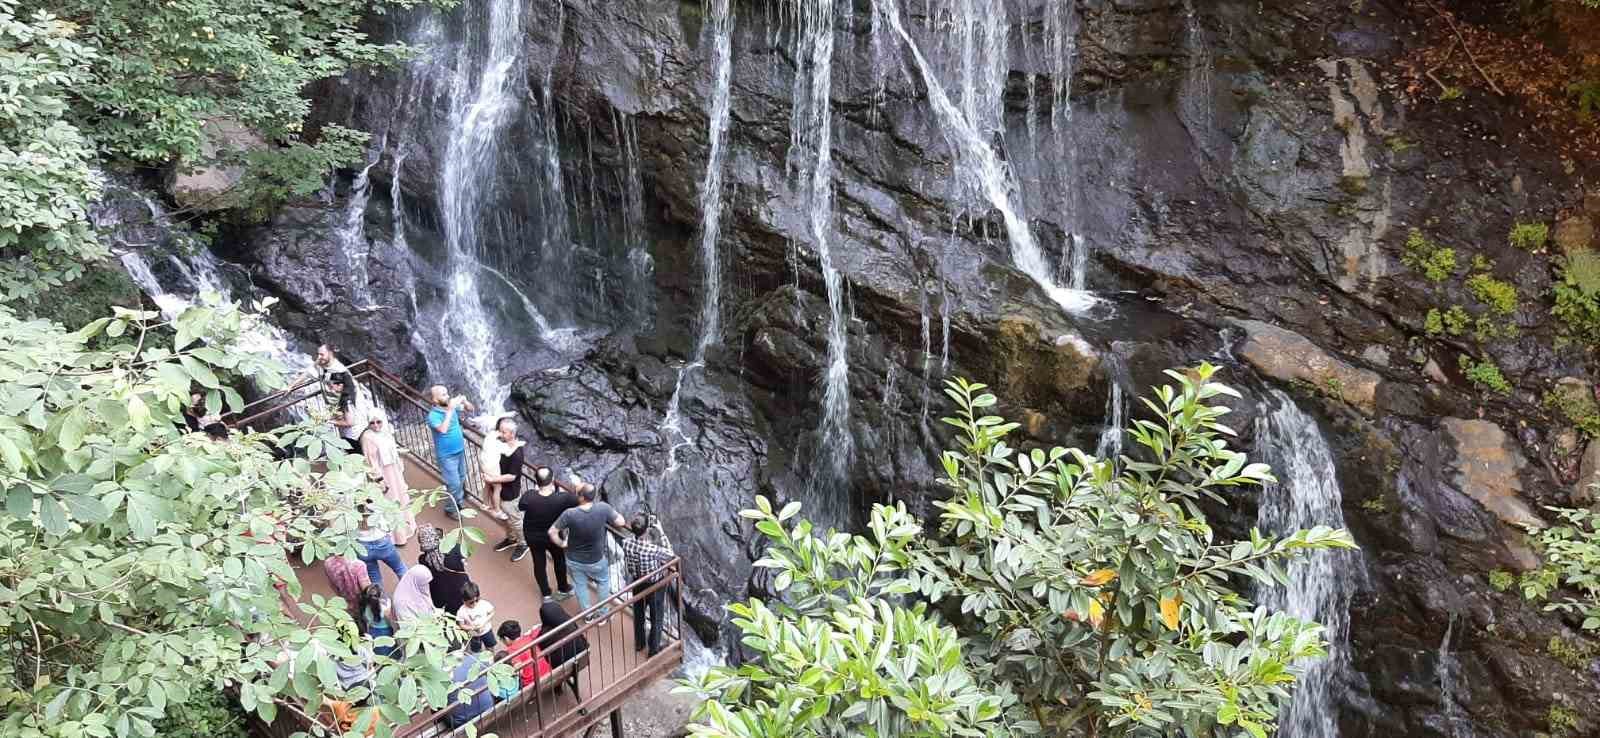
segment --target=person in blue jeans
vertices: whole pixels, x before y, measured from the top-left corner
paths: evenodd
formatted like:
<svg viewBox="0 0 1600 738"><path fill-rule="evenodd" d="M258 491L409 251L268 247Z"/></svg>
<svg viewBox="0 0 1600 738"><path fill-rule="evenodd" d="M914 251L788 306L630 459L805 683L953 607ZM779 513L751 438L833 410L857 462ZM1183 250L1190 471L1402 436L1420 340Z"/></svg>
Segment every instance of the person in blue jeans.
<svg viewBox="0 0 1600 738"><path fill-rule="evenodd" d="M464 502L464 485L467 478L466 461L466 443L461 429L460 410L464 407L469 413L476 409L462 396L451 397L444 385L434 385L429 390L430 398L434 406L428 414L427 422L433 434L436 458L449 498L446 503L446 515L452 519L458 519L460 509Z"/></svg>
<svg viewBox="0 0 1600 738"><path fill-rule="evenodd" d="M382 574L378 563L383 562L392 570L397 578L403 577L407 569L398 552L388 531L383 527L382 522L376 515L366 515L363 510L364 517L361 525L356 534L360 548L358 558L365 563L372 584L382 586Z"/></svg>
<svg viewBox="0 0 1600 738"><path fill-rule="evenodd" d="M581 611L586 610L591 606L589 587L592 582L598 591L600 603L606 601L612 594L606 536L609 528L625 529L626 521L606 502L596 500L597 489L591 484L579 484L576 495L578 506L563 511L549 531L550 540L565 551ZM604 620L609 613L603 609L593 616Z"/></svg>

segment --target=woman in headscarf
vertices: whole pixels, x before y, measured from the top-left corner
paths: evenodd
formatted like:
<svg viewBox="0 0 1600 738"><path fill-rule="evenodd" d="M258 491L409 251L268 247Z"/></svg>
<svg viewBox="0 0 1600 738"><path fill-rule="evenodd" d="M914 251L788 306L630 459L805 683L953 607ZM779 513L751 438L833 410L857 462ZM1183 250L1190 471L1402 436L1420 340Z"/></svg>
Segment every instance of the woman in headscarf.
<svg viewBox="0 0 1600 738"><path fill-rule="evenodd" d="M433 614L438 609L430 593L430 583L435 579L432 571L426 566L410 567L397 587L393 600L393 610L396 626L402 626L408 621Z"/></svg>
<svg viewBox="0 0 1600 738"><path fill-rule="evenodd" d="M468 580L463 557L458 549L445 553L440 550L442 531L434 525L424 525L416 532L420 551L419 563L431 570L433 575L430 591L434 602L453 616L458 612L463 603L462 588Z"/></svg>
<svg viewBox="0 0 1600 738"><path fill-rule="evenodd" d="M322 566L325 574L335 594L344 599L350 608L355 608L360 600L362 592L371 582L366 567L362 562L342 556L334 555L323 559Z"/></svg>
<svg viewBox="0 0 1600 738"><path fill-rule="evenodd" d="M408 484L405 479L403 463L396 441L387 428L387 418L381 409L373 408L368 415L366 428L361 432L359 443L375 481L382 481L386 498L401 505L404 510L403 522L391 533L396 545L404 546L415 533L417 526L412 510Z"/></svg>
<svg viewBox="0 0 1600 738"><path fill-rule="evenodd" d="M585 636L580 635L556 648L551 647L572 633L573 628L567 627L572 618L562 606L554 602L546 601L540 607L541 630L543 634L537 639L551 668L555 669L590 649ZM578 693L578 671L576 667L562 682L572 690L575 699L580 699Z"/></svg>

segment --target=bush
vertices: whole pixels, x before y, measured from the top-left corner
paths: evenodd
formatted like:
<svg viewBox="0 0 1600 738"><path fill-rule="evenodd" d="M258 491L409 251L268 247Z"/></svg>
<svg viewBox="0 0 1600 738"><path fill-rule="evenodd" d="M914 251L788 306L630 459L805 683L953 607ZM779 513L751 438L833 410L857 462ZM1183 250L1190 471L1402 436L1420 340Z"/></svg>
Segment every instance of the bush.
<svg viewBox="0 0 1600 738"><path fill-rule="evenodd" d="M1541 595L1550 592L1558 584L1570 588L1574 595L1547 604L1545 610L1565 612L1582 618L1581 628L1592 633L1600 632L1600 515L1588 510L1550 508L1560 517L1558 523L1538 532L1533 541L1545 558L1546 567L1540 570L1545 576L1548 586L1541 588Z"/></svg>
<svg viewBox="0 0 1600 738"><path fill-rule="evenodd" d="M1555 304L1552 312L1561 321L1568 336L1592 345L1600 342L1600 255L1586 249L1568 255L1562 262L1561 281L1554 286Z"/></svg>
<svg viewBox="0 0 1600 738"><path fill-rule="evenodd" d="M1421 271L1426 279L1433 282L1440 282L1450 277L1457 268L1457 259L1454 249L1440 246L1429 240L1418 229L1413 229L1408 235L1402 260L1405 264Z"/></svg>
<svg viewBox="0 0 1600 738"><path fill-rule="evenodd" d="M1320 626L1250 604L1234 587L1287 580L1286 560L1317 549L1354 547L1347 533L1320 527L1273 539L1253 530L1246 541L1217 541L1200 505L1222 504L1224 494L1273 480L1269 469L1226 447L1225 407L1207 405L1210 398L1238 393L1210 380L1215 368L1204 364L1186 373L1167 372L1179 383L1156 390L1150 420L1137 420L1127 432L1144 460L1137 463L1098 459L1073 448L1014 450L1005 438L1019 426L980 412L998 402L982 385L953 380L946 391L958 403L958 448L940 456L949 498L940 502L938 535L928 535L903 506L875 505L866 534L814 533L794 502L778 511L764 498L744 514L769 544L757 567L770 570L780 598L732 605L733 622L757 658L737 667L718 667L688 686L707 698L689 732L698 738L871 735L911 738L957 736L1086 735L1104 738L1180 734L1264 737L1294 685L1297 661L1324 654Z"/></svg>
<svg viewBox="0 0 1600 738"><path fill-rule="evenodd" d="M1466 378L1477 388L1502 395L1509 394L1511 389L1509 382L1505 379L1497 365L1492 360L1486 359L1480 362L1466 355L1461 355L1459 362L1460 366Z"/></svg>
<svg viewBox="0 0 1600 738"><path fill-rule="evenodd" d="M1591 438L1600 437L1600 409L1592 396L1587 391L1558 386L1546 392L1542 402L1545 406L1563 417L1585 436Z"/></svg>

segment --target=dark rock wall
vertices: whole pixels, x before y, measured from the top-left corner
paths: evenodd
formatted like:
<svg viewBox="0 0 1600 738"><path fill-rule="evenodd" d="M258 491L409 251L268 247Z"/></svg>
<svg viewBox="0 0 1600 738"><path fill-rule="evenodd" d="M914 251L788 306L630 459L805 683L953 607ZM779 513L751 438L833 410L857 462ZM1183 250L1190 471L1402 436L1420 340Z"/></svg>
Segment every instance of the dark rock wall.
<svg viewBox="0 0 1600 738"><path fill-rule="evenodd" d="M711 66L700 2L568 0L531 4L526 27L530 100L549 90L557 108L568 191L597 183L602 203L622 196L591 173L623 167L630 149L611 122L625 114L635 127L653 274L648 319L615 321L581 360L529 373L514 392L552 458L600 477L615 500L653 506L690 559L695 623L705 639L717 638L720 603L762 587L751 575L751 533L735 515L756 493L806 500L811 511L844 523L871 501L903 498L921 510L937 492L931 460L942 443L940 378L960 374L993 383L1037 439L1093 445L1105 404L1106 355L1120 356L1138 388L1161 382L1160 369L1210 358L1258 397L1263 381L1283 383L1320 417L1339 458L1346 517L1365 552L1367 584L1351 608L1357 678L1341 708L1344 736L1456 736L1447 715L1461 713L1481 738L1547 732L1550 705L1594 705L1600 667L1570 668L1547 654L1550 638L1578 638L1572 626L1487 586L1489 570L1527 568L1533 556L1504 514L1509 495L1528 508L1571 502L1575 447L1537 405L1546 383L1587 370L1578 348L1552 349L1547 263L1505 244L1513 220L1545 220L1578 202L1595 163L1562 159L1508 100L1477 92L1449 103L1405 95L1395 63L1412 52L1428 3L1289 0L1196 0L1197 28L1179 2L1153 0L1083 0L1070 125L1076 176L1056 177L1052 152L1031 150L1027 86L1048 87L1047 68L1022 52L1043 8L1034 0L1008 2L1013 31L1001 145L1023 184L1023 207L1053 259L1070 229L1093 245L1090 285L1110 295L1114 316L1069 320L1009 264L1003 224L961 198L944 138L904 57L874 55L865 1L838 25L834 71L835 257L848 285L851 426L859 448L849 491L813 485L826 312L821 279L787 161L793 64L784 17L773 3L738 2L722 239L725 333L703 370L679 371L692 351L701 286L696 240ZM342 332L368 353L425 373L410 337L408 307L396 297L346 323L338 291L311 284L331 263L326 241L297 236L315 217L292 210L235 255L284 297L305 330ZM1424 335L1427 309L1472 300L1458 282L1430 285L1399 259L1411 228L1493 261L1493 273L1520 288L1519 338L1476 344ZM1239 317L1275 325L1310 340L1287 342L1370 384L1355 402L1345 388L1233 360ZM381 131L397 123L393 79L347 79L321 90L325 117ZM426 247L405 255L383 249L386 199L368 210L376 275L418 291L432 290ZM1460 352L1494 359L1517 387L1505 398L1477 393L1456 371ZM423 146L401 171L408 202L426 223L433 188ZM681 437L662 430L662 415L681 380ZM1441 644L1448 626L1457 679L1441 679ZM1484 447L1504 458L1490 470L1464 475ZM1600 735L1595 715L1585 713L1574 735ZM374 188L387 189L393 161L379 161ZM1234 527L1249 525L1250 501L1240 500ZM1251 428L1248 399L1234 427Z"/></svg>

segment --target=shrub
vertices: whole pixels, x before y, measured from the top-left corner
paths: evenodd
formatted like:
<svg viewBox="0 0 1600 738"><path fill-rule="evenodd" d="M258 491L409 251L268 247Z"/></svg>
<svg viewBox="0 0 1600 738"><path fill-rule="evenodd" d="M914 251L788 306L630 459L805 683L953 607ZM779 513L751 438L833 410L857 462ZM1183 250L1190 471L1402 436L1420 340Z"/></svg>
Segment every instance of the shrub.
<svg viewBox="0 0 1600 738"><path fill-rule="evenodd" d="M1549 229L1547 224L1540 222L1531 223L1517 222L1509 233L1509 241L1514 247L1530 250L1536 249L1544 245L1548 239Z"/></svg>
<svg viewBox="0 0 1600 738"><path fill-rule="evenodd" d="M958 402L958 446L940 457L950 498L939 503L939 533L927 535L903 505L876 505L864 534L815 533L794 502L777 511L763 496L744 514L769 544L756 566L773 571L778 597L730 605L734 623L757 658L737 667L717 667L688 686L706 697L689 734L701 737L880 735L904 738L1065 734L1117 737L1178 734L1263 737L1294 684L1296 661L1324 653L1320 626L1252 605L1232 588L1246 582L1284 581L1286 559L1317 549L1354 547L1347 533L1320 527L1273 539L1256 532L1238 543L1215 540L1198 504L1272 479L1269 469L1226 447L1225 408L1206 404L1211 397L1237 393L1209 380L1216 368L1204 364L1186 373L1168 372L1179 384L1157 389L1152 416L1127 430L1149 461L1126 464L1059 447L1022 452L1006 442L1018 425L981 412L998 401L980 385L953 380L946 391ZM944 619L960 612L961 633Z"/></svg>
<svg viewBox="0 0 1600 738"><path fill-rule="evenodd" d="M1440 282L1450 277L1457 268L1457 258L1454 249L1440 246L1429 240L1417 228L1409 232L1402 258L1403 263L1421 271L1426 279L1433 282Z"/></svg>
<svg viewBox="0 0 1600 738"><path fill-rule="evenodd" d="M1488 581L1491 587L1500 592L1504 592L1508 590L1516 584L1516 579L1515 575L1508 571L1501 569L1497 569L1490 572L1488 577Z"/></svg>
<svg viewBox="0 0 1600 738"><path fill-rule="evenodd" d="M1555 305L1552 312L1562 322L1566 335L1590 344L1600 343L1600 255L1586 249L1568 255L1562 262L1561 279L1554 287Z"/></svg>
<svg viewBox="0 0 1600 738"><path fill-rule="evenodd" d="M1502 316L1514 313L1517 306L1517 291L1514 285L1497 279L1486 273L1473 274L1465 284L1476 298L1488 306L1493 313Z"/></svg>
<svg viewBox="0 0 1600 738"><path fill-rule="evenodd" d="M1541 589L1547 595L1558 583L1570 588L1574 595L1547 604L1545 609L1581 616L1581 629L1591 632L1600 632L1600 516L1591 510L1550 508L1560 517L1558 523L1538 532L1533 541L1545 558L1546 566L1540 570L1544 578Z"/></svg>
<svg viewBox="0 0 1600 738"><path fill-rule="evenodd" d="M1469 356L1463 354L1458 362L1466 378L1477 388L1502 395L1509 394L1511 387L1496 364L1491 360L1476 361Z"/></svg>

